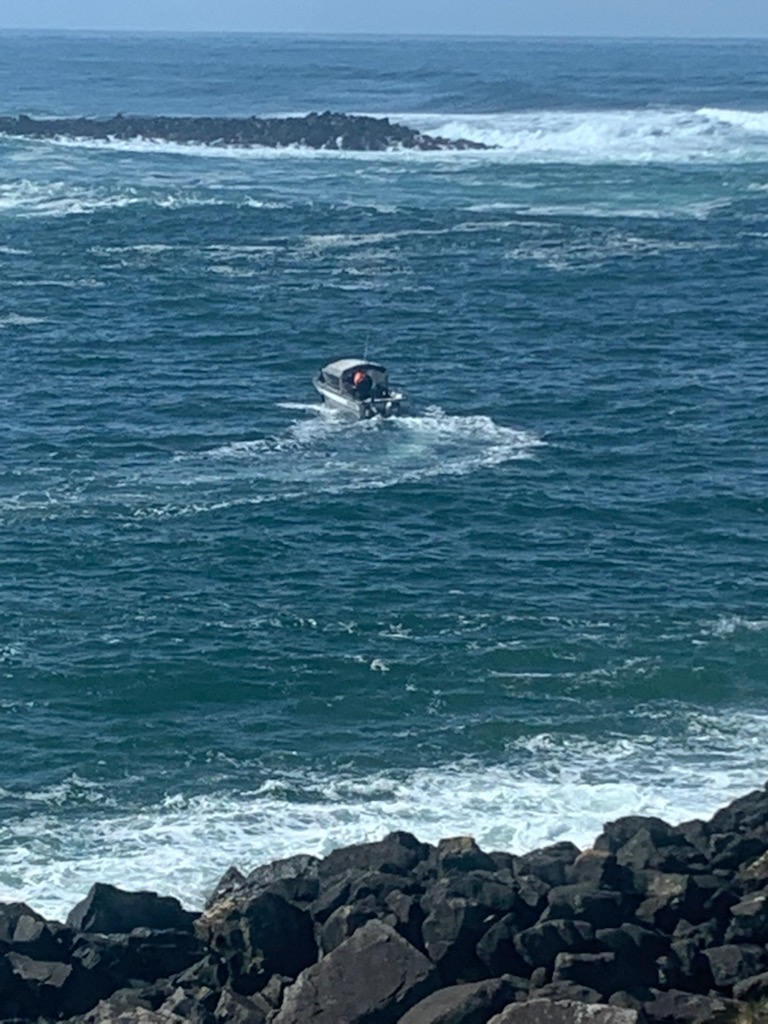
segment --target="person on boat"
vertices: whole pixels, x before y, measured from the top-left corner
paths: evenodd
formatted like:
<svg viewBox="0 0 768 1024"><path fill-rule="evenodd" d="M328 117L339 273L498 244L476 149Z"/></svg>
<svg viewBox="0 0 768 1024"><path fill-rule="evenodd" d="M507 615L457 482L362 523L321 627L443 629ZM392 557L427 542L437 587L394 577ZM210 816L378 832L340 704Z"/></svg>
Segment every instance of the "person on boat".
<svg viewBox="0 0 768 1024"><path fill-rule="evenodd" d="M363 370L357 370L353 376L353 384L356 397L362 401L366 401L371 395L373 383L369 375Z"/></svg>

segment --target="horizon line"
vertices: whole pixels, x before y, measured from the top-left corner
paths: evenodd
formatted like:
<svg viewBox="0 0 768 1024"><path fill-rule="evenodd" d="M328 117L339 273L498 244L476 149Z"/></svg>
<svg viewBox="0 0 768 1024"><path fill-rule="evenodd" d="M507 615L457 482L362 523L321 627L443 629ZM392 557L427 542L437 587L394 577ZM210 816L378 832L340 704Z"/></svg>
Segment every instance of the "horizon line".
<svg viewBox="0 0 768 1024"><path fill-rule="evenodd" d="M57 34L183 36L250 36L288 38L385 39L460 39L476 41L533 40L572 42L594 41L621 42L768 42L768 33L749 36L704 34L693 35L659 34L654 35L634 34L623 35L586 33L566 34L541 32L501 33L475 32L419 32L329 31L236 29L232 28L216 29L124 28L0 26L0 33Z"/></svg>

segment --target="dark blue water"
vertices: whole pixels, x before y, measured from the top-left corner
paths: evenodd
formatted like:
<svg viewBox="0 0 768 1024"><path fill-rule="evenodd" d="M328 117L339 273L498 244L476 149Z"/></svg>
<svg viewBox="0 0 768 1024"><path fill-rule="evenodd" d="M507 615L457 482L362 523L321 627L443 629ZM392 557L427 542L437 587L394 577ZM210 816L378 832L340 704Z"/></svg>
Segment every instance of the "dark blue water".
<svg viewBox="0 0 768 1024"><path fill-rule="evenodd" d="M646 810L676 820L703 813L766 777L767 413L768 113L763 102L768 44L333 39L280 37L52 35L0 34L2 114L265 114L337 109L386 114L425 130L497 144L489 153L367 155L210 149L155 143L0 140L1 554L0 654L3 755L0 782L0 894L61 914L97 879L177 894L192 906L233 860L245 867L288 852L318 852L398 826L427 839L472 831L483 845L520 850L560 837L588 843L608 817ZM384 423L347 423L317 406L310 376L324 361L365 352L384 361L412 399L411 415Z"/></svg>

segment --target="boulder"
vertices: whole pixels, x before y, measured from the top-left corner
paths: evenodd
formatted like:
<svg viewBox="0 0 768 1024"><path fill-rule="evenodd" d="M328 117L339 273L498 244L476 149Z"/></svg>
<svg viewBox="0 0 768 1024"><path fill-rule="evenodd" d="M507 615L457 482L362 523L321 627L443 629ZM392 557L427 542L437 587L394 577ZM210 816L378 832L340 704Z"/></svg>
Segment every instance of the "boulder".
<svg viewBox="0 0 768 1024"><path fill-rule="evenodd" d="M519 933L515 939L515 948L526 963L532 968L543 967L549 971L553 968L557 954L565 952L595 952L594 929L586 922L563 919L541 922Z"/></svg>
<svg viewBox="0 0 768 1024"><path fill-rule="evenodd" d="M348 938L360 927L368 921L378 917L376 905L373 899L369 898L357 902L351 905L345 904L332 913L319 929L319 943L321 954L326 955Z"/></svg>
<svg viewBox="0 0 768 1024"><path fill-rule="evenodd" d="M585 987L597 992L602 996L607 997L615 991L630 989L639 984L637 976L632 964L626 960L620 961L614 952L588 953L572 953L564 952L556 956L552 976L552 983L567 982Z"/></svg>
<svg viewBox="0 0 768 1024"><path fill-rule="evenodd" d="M739 1007L735 1001L717 996L690 993L673 989L668 991L656 992L652 999L643 1003L643 1011L648 1024L733 1024Z"/></svg>
<svg viewBox="0 0 768 1024"><path fill-rule="evenodd" d="M421 902L426 915L421 928L425 952L438 967L445 985L478 980L486 975L486 971L476 954L477 945L491 926L503 917L513 913L516 920L527 920L531 910L521 896L513 879L508 885L487 871L472 871L442 879L433 884Z"/></svg>
<svg viewBox="0 0 768 1024"><path fill-rule="evenodd" d="M475 951L477 958L484 966L490 976L499 976L509 974L525 977L531 973L530 965L523 960L515 945L515 938L520 930L516 914L509 914L489 927L477 943Z"/></svg>
<svg viewBox="0 0 768 1024"><path fill-rule="evenodd" d="M736 945L730 944L702 950L704 957L708 960L715 986L725 992L731 990L736 983L764 972L768 967L768 955L763 947L749 944Z"/></svg>
<svg viewBox="0 0 768 1024"><path fill-rule="evenodd" d="M550 886L558 886L566 884L566 872L580 854L580 849L570 842L560 842L529 853L519 858L517 864L517 876L533 875L540 879Z"/></svg>
<svg viewBox="0 0 768 1024"><path fill-rule="evenodd" d="M95 883L86 898L76 905L67 917L67 925L78 931L109 934L130 932L135 928L168 929L191 932L197 915L183 909L179 901L172 897L162 897L152 892L127 892L111 885Z"/></svg>
<svg viewBox="0 0 768 1024"><path fill-rule="evenodd" d="M768 822L768 787L763 787L735 800L730 804L716 812L706 826L706 831L710 836L725 833L741 833L763 828Z"/></svg>
<svg viewBox="0 0 768 1024"><path fill-rule="evenodd" d="M736 983L733 988L733 995L735 999L748 1002L754 1002L768 999L768 972L762 973L742 980Z"/></svg>
<svg viewBox="0 0 768 1024"><path fill-rule="evenodd" d="M578 883L552 888L548 895L548 904L540 920L567 919L585 920L597 928L617 927L632 914L634 907L638 901L613 890L603 890L595 888L589 883Z"/></svg>
<svg viewBox="0 0 768 1024"><path fill-rule="evenodd" d="M106 935L87 933L80 934L72 946L72 962L86 973L91 987L100 998L136 980L151 982L185 971L203 957L204 947L192 933L168 930L156 931L146 928L138 928L127 934Z"/></svg>
<svg viewBox="0 0 768 1024"><path fill-rule="evenodd" d="M72 1016L90 1009L98 1001L99 993L94 991L88 983L86 973L73 964L56 961L39 961L15 952L6 953L5 985L0 974L0 991L3 995L4 1011L10 1006L21 1010L24 1016L57 1018Z"/></svg>
<svg viewBox="0 0 768 1024"><path fill-rule="evenodd" d="M226 966L230 984L238 993L249 996L263 988L274 973L294 978L317 959L317 947L310 913L267 889L241 905L231 899L223 901L204 915L205 939Z"/></svg>
<svg viewBox="0 0 768 1024"><path fill-rule="evenodd" d="M243 996L226 988L221 994L213 1015L216 1022L222 1024L266 1024L273 1009L259 993L251 997Z"/></svg>
<svg viewBox="0 0 768 1024"><path fill-rule="evenodd" d="M725 941L729 943L737 943L741 942L765 944L768 940L768 891L763 890L748 895L741 901L731 906L730 911L730 919L726 932Z"/></svg>
<svg viewBox="0 0 768 1024"><path fill-rule="evenodd" d="M324 887L331 880L336 880L348 874L364 874L370 872L387 873L397 875L407 875L422 861L428 857L431 848L426 844L422 843L409 833L400 831L391 833L380 841L353 845L335 850L318 863L317 870L321 883Z"/></svg>
<svg viewBox="0 0 768 1024"><path fill-rule="evenodd" d="M518 988L511 979L496 978L475 983L447 987L438 990L416 1004L400 1019L399 1024L486 1024L489 1018L500 1011L515 998Z"/></svg>
<svg viewBox="0 0 768 1024"><path fill-rule="evenodd" d="M715 985L709 963L702 951L709 947L719 945L722 940L722 930L714 920L696 926L681 920L673 934L670 950L674 963L675 987L682 988L693 992L706 993Z"/></svg>
<svg viewBox="0 0 768 1024"><path fill-rule="evenodd" d="M403 939L389 926L379 921L370 921L319 962L305 969L285 992L282 1006L272 1024L338 1024L356 1021L372 1024L395 1024L404 1014L438 987L437 971L426 957Z"/></svg>
<svg viewBox="0 0 768 1024"><path fill-rule="evenodd" d="M626 871L618 865L615 854L602 850L590 849L583 852L566 868L565 875L567 884L582 884L586 883L597 889L623 889L626 884Z"/></svg>
<svg viewBox="0 0 768 1024"><path fill-rule="evenodd" d="M439 879L451 873L474 871L488 871L492 872L497 868L494 860L490 855L482 851L471 836L463 836L440 840L436 852L437 873Z"/></svg>
<svg viewBox="0 0 768 1024"><path fill-rule="evenodd" d="M536 998L523 1003L509 1005L496 1016L491 1018L488 1024L640 1024L640 1017L636 1010L605 1005L585 1003L580 1001L568 1000L555 1001Z"/></svg>
<svg viewBox="0 0 768 1024"><path fill-rule="evenodd" d="M595 840L594 849L615 854L639 833L643 831L651 837L654 843L662 842L674 832L674 828L659 818L632 815L622 817L612 822L606 823L600 836Z"/></svg>

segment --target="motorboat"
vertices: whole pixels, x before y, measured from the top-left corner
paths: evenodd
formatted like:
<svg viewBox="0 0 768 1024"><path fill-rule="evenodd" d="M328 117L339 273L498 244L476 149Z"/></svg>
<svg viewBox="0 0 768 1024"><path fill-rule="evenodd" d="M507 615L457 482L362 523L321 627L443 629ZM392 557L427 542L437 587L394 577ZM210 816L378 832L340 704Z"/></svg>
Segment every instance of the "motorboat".
<svg viewBox="0 0 768 1024"><path fill-rule="evenodd" d="M403 393L390 386L386 368L380 364L357 358L344 358L332 362L323 367L313 378L313 384L325 403L332 408L353 415L358 419L385 418L402 413L405 399Z"/></svg>

